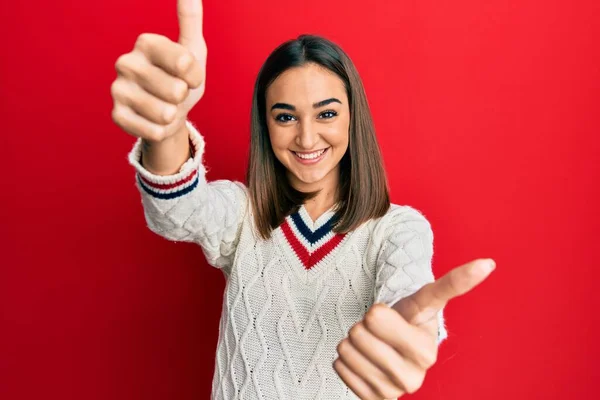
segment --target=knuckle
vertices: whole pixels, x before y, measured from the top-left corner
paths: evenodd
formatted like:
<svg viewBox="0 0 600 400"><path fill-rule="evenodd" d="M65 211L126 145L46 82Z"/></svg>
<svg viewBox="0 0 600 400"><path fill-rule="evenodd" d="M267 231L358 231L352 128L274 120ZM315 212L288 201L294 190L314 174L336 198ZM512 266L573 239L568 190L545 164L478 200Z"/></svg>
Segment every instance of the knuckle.
<svg viewBox="0 0 600 400"><path fill-rule="evenodd" d="M161 114L165 123L170 123L174 121L178 111L178 107L171 105L166 105L162 110Z"/></svg>
<svg viewBox="0 0 600 400"><path fill-rule="evenodd" d="M151 136L153 140L158 142L164 139L166 135L166 127L158 125L154 127L151 131Z"/></svg>
<svg viewBox="0 0 600 400"><path fill-rule="evenodd" d="M186 83L181 80L177 80L172 91L172 96L174 100L178 103L182 102L187 98L188 94L188 87Z"/></svg>
<svg viewBox="0 0 600 400"><path fill-rule="evenodd" d="M122 74L125 70L126 70L129 59L130 52L129 53L123 54L118 57L115 63L115 68L117 72Z"/></svg>
<svg viewBox="0 0 600 400"><path fill-rule="evenodd" d="M364 318L364 323L367 329L370 329L377 325L379 319L378 316L373 313L368 313Z"/></svg>
<svg viewBox="0 0 600 400"><path fill-rule="evenodd" d="M176 62L176 67L179 74L184 74L188 71L192 69L193 66L196 61L193 54L189 51L186 50L183 54L179 55L179 56Z"/></svg>
<svg viewBox="0 0 600 400"><path fill-rule="evenodd" d="M392 369L392 370L389 376L394 385L403 390L405 389L405 378L401 371L399 371L396 369Z"/></svg>
<svg viewBox="0 0 600 400"><path fill-rule="evenodd" d="M110 89L111 95L114 98L112 99L116 99L119 93L119 85L117 80L115 80L111 85Z"/></svg>
<svg viewBox="0 0 600 400"><path fill-rule="evenodd" d="M111 89L110 87L112 98L116 101L120 99L124 96L124 88L119 79L116 79L111 85Z"/></svg>
<svg viewBox="0 0 600 400"><path fill-rule="evenodd" d="M137 38L135 43L134 48L144 51L148 49L151 45L154 40L155 35L154 34L146 33L141 33Z"/></svg>
<svg viewBox="0 0 600 400"><path fill-rule="evenodd" d="M383 388L377 388L376 390L377 394L383 398L384 399L395 399L399 397L402 393L402 391L398 389L390 388L387 387Z"/></svg>
<svg viewBox="0 0 600 400"><path fill-rule="evenodd" d="M412 386L407 386L406 391L409 394L413 394L419 389Z"/></svg>
<svg viewBox="0 0 600 400"><path fill-rule="evenodd" d="M365 316L364 320L367 327L373 326L381 322L382 319L385 318L384 314L386 313L385 306L379 304L375 304L368 310Z"/></svg>
<svg viewBox="0 0 600 400"><path fill-rule="evenodd" d="M423 353L423 358L425 366L429 368L434 365L437 361L437 352L435 351L429 351L424 354Z"/></svg>
<svg viewBox="0 0 600 400"><path fill-rule="evenodd" d="M117 70L118 74L124 76L128 78L131 75L140 75L142 63L140 59L140 53L128 53L119 57L115 65L115 69Z"/></svg>
<svg viewBox="0 0 600 400"><path fill-rule="evenodd" d="M420 365L426 369L428 369L432 366L437 362L438 353L438 349L436 345L428 341L419 346L420 348L416 355L417 356L417 360Z"/></svg>
<svg viewBox="0 0 600 400"><path fill-rule="evenodd" d="M405 388L407 393L412 394L414 393L421 388L422 384L424 380L424 374L420 374L419 377L413 380L406 383L406 388Z"/></svg>
<svg viewBox="0 0 600 400"><path fill-rule="evenodd" d="M361 338L364 333L365 328L364 328L363 324L359 322L360 323L355 324L350 330L348 335L351 341L356 341L356 340Z"/></svg>
<svg viewBox="0 0 600 400"><path fill-rule="evenodd" d="M111 115L112 119L117 125L121 126L123 122L124 116L123 112L121 107L115 106L112 110Z"/></svg>
<svg viewBox="0 0 600 400"><path fill-rule="evenodd" d="M347 339L344 339L339 343L337 347L337 351L340 356L342 358L346 356L350 345Z"/></svg>
<svg viewBox="0 0 600 400"><path fill-rule="evenodd" d="M332 364L332 368L333 368L335 372L339 374L338 367L339 363L338 365L338 360L336 359Z"/></svg>
<svg viewBox="0 0 600 400"><path fill-rule="evenodd" d="M337 373L339 371L340 367L341 360L340 359L336 359L333 364L333 368L336 370Z"/></svg>

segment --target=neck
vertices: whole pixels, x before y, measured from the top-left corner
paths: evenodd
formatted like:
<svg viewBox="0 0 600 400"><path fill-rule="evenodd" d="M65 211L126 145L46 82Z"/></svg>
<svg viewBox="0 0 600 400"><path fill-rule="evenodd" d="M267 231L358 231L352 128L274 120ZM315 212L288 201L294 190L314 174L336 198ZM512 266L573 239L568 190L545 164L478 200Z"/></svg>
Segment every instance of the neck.
<svg viewBox="0 0 600 400"><path fill-rule="evenodd" d="M312 198L306 201L304 205L305 208L312 220L315 221L324 213L333 207L337 203L339 194L338 191L338 178L333 182L329 182L329 184L321 186L317 194Z"/></svg>
<svg viewBox="0 0 600 400"><path fill-rule="evenodd" d="M310 192L318 192L314 197L306 201L304 205L305 209L313 220L314 221L320 217L325 212L333 207L338 200L339 174L340 174L339 165L319 181L314 183L306 184L299 182L289 173L288 177L295 189L305 193Z"/></svg>
<svg viewBox="0 0 600 400"><path fill-rule="evenodd" d="M336 201L336 197L335 193L327 193L322 191L313 198L305 202L304 206L309 215L314 222L324 213L330 209L335 205Z"/></svg>

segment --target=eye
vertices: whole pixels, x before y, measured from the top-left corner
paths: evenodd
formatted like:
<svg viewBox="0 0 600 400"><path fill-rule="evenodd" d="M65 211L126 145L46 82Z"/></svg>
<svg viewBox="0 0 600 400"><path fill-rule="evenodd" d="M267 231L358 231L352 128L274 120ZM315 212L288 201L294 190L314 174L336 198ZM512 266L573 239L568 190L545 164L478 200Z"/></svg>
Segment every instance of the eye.
<svg viewBox="0 0 600 400"><path fill-rule="evenodd" d="M283 114L279 114L274 118L279 122L287 122L295 120L295 118L294 116L290 114L282 113Z"/></svg>
<svg viewBox="0 0 600 400"><path fill-rule="evenodd" d="M338 115L337 112L336 112L332 110L327 110L318 115L320 119L330 119Z"/></svg>

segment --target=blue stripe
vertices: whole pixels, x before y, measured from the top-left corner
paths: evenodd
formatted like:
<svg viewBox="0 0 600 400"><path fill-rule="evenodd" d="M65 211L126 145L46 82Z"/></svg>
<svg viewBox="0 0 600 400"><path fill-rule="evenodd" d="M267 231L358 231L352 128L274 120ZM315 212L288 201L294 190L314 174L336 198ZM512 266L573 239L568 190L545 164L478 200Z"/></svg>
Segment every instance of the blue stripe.
<svg viewBox="0 0 600 400"><path fill-rule="evenodd" d="M182 196L190 192L198 185L199 179L198 175L196 176L191 185L180 190L168 193L159 193L154 191L145 185L141 179L138 174L138 181L140 185L144 190L148 194L156 198L165 200L172 199Z"/></svg>
<svg viewBox="0 0 600 400"><path fill-rule="evenodd" d="M335 216L329 220L322 226L313 232L305 223L298 212L292 214L291 217L296 227L303 237L312 245L321 239L326 235L332 230L332 224Z"/></svg>

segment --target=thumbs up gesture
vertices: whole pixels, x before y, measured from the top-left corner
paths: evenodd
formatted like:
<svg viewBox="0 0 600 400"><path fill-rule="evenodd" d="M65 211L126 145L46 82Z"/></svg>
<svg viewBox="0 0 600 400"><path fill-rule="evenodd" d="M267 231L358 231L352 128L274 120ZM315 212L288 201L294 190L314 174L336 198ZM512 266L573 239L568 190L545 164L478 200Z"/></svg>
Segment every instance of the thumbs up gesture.
<svg viewBox="0 0 600 400"><path fill-rule="evenodd" d="M201 0L178 0L177 5L180 34L178 42L174 42L164 36L145 32L139 36L132 51L119 57L115 65L118 75L111 88L114 104L112 113L113 121L131 135L142 138L149 142L159 142L182 131L188 113L204 94L207 51L206 43L202 31L203 8Z"/></svg>
<svg viewBox="0 0 600 400"><path fill-rule="evenodd" d="M395 399L406 393L413 393L421 387L427 370L435 363L437 356L437 314L450 300L467 292L484 281L495 268L494 260L478 259L454 269L436 281L426 285L413 294L402 299L390 307L381 303L374 304L365 315L363 319L352 327L347 338L340 342L338 349L339 358L333 364L335 370L345 383L362 399L372 400Z"/></svg>

